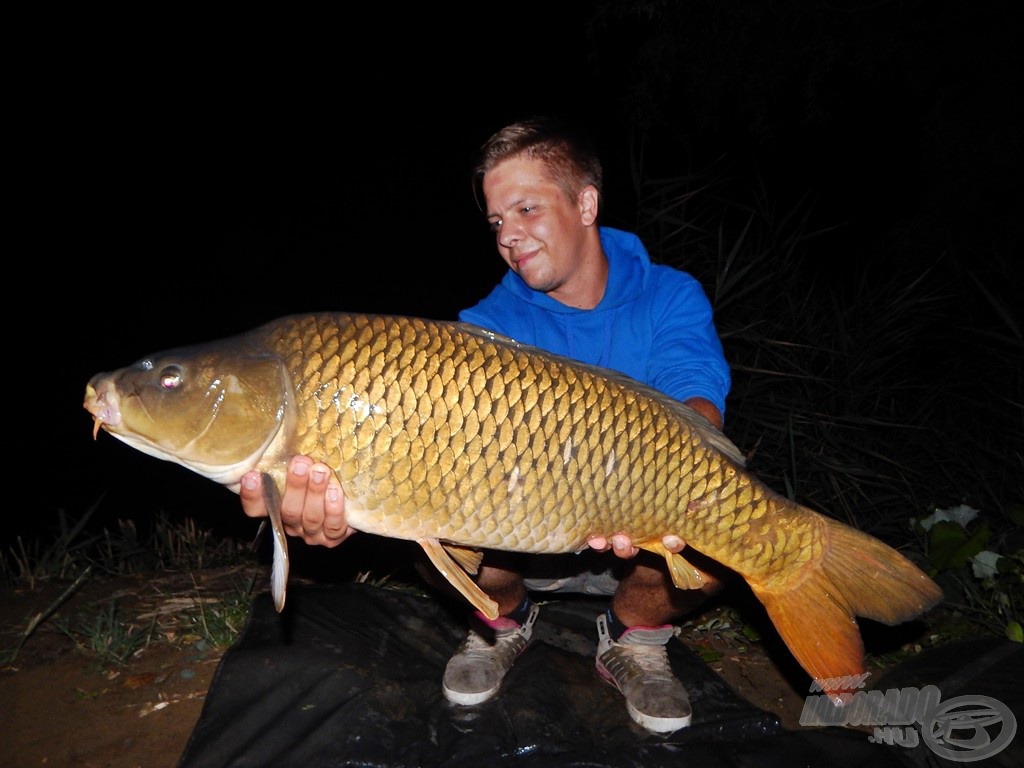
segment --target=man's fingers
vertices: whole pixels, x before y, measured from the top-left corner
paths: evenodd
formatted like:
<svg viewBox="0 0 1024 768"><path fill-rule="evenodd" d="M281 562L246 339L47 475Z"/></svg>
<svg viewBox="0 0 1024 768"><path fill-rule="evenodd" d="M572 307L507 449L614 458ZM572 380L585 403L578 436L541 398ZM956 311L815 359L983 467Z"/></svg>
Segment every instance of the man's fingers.
<svg viewBox="0 0 1024 768"><path fill-rule="evenodd" d="M303 456L296 456L291 460L286 476L284 492L281 499L281 517L287 531L292 535L303 535L303 522L304 510L308 507L307 496L307 489L310 479L310 469L313 463L309 457Z"/></svg>
<svg viewBox="0 0 1024 768"><path fill-rule="evenodd" d="M256 518L266 517L268 513L266 509L262 491L262 485L261 478L258 472L248 472L241 477L239 496L242 503L243 511L247 516Z"/></svg>
<svg viewBox="0 0 1024 768"><path fill-rule="evenodd" d="M325 497L329 470L322 464L313 464L310 468L308 473L309 481L306 487L301 517L302 527L307 537L315 537L316 533L323 528L325 520Z"/></svg>
<svg viewBox="0 0 1024 768"><path fill-rule="evenodd" d="M325 536L333 541L341 539L346 535L348 530L344 510L344 496L340 487L332 480L328 485L324 500L324 516L322 525Z"/></svg>
<svg viewBox="0 0 1024 768"><path fill-rule="evenodd" d="M663 537L662 542L666 549L674 553L679 553L685 546L685 542L679 537L675 535L667 535Z"/></svg>
<svg viewBox="0 0 1024 768"><path fill-rule="evenodd" d="M631 538L623 534L617 534L611 537L612 548L616 556L624 558L630 558L636 555L639 551L638 547L633 546Z"/></svg>
<svg viewBox="0 0 1024 768"><path fill-rule="evenodd" d="M603 552L612 549L617 556L628 558L635 556L639 550L632 542L631 538L625 534L620 533L609 537L594 535L588 538L587 545L596 551ZM662 537L662 545L671 552L678 553L686 547L685 542L680 536L669 534Z"/></svg>

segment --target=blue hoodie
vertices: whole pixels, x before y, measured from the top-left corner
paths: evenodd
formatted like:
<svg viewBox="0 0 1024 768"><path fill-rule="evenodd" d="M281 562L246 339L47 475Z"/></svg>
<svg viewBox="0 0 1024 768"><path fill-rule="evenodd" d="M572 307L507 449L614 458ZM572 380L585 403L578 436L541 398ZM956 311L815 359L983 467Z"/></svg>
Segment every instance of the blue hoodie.
<svg viewBox="0 0 1024 768"><path fill-rule="evenodd" d="M510 269L490 294L474 306L460 312L459 319L570 358L622 372L680 401L699 396L713 403L724 416L725 400L731 384L730 372L713 322L711 305L699 282L688 274L668 266L653 264L638 236L602 226L599 236L610 266L605 295L597 306L587 311L569 307L530 287Z"/></svg>

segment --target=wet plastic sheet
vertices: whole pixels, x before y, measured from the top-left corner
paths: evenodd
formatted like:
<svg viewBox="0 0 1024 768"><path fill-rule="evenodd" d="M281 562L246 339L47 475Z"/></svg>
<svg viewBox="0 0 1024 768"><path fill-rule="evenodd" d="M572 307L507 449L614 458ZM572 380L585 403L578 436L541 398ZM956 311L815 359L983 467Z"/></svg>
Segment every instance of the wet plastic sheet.
<svg viewBox="0 0 1024 768"><path fill-rule="evenodd" d="M705 768L724 766L903 766L898 753L868 744L865 734L837 728L784 732L775 717L740 698L680 641L669 642L669 658L675 672L686 682L694 708L693 725L668 736L651 735L631 722L619 692L599 681L593 669L596 641L595 616L607 603L599 599L557 600L544 605L535 628L534 642L510 671L498 696L475 708L453 707L442 698L440 682L446 662L464 635L460 617L436 600L355 582L339 585L290 588L286 610L278 616L267 594L257 598L242 638L224 657L179 768L376 766L387 767L535 766L644 767L699 765Z"/></svg>

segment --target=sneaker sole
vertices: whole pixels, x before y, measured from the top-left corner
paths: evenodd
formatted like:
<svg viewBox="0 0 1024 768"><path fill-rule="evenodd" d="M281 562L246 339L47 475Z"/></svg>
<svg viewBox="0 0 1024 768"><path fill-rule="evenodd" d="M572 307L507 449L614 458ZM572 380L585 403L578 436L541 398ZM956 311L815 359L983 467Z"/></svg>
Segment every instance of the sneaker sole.
<svg viewBox="0 0 1024 768"><path fill-rule="evenodd" d="M690 725L692 719L692 715L679 718L659 718L646 715L640 712L627 701L627 710L631 717L636 723L650 731L661 734L674 732Z"/></svg>
<svg viewBox="0 0 1024 768"><path fill-rule="evenodd" d="M484 702L494 697L501 685L497 687L487 691L475 693L469 693L454 691L446 687L442 686L443 694L446 700L456 705L463 706L473 706Z"/></svg>

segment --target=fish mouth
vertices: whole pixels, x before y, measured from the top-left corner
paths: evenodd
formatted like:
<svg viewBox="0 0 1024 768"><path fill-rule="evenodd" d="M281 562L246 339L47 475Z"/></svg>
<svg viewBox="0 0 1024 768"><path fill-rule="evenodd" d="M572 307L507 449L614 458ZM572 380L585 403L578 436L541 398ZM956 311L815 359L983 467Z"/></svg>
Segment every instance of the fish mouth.
<svg viewBox="0 0 1024 768"><path fill-rule="evenodd" d="M97 439L100 429L106 426L116 426L120 424L122 419L120 407L120 400L116 392L108 385L102 382L94 385L91 381L86 388L86 394L83 406L93 417L93 440Z"/></svg>

